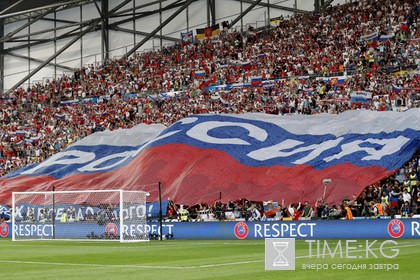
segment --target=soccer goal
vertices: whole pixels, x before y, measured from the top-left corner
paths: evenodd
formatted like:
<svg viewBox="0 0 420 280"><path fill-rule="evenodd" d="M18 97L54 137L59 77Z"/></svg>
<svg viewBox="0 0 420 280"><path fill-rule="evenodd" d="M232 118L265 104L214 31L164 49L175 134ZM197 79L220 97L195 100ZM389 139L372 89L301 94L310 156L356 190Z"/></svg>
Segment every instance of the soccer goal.
<svg viewBox="0 0 420 280"><path fill-rule="evenodd" d="M14 192L12 198L13 211L12 218L12 241L33 240L110 240L124 242L130 242L149 241L149 236L146 230L147 221L146 210L146 198L149 193L142 191L110 190L81 190L77 191L24 192Z"/></svg>

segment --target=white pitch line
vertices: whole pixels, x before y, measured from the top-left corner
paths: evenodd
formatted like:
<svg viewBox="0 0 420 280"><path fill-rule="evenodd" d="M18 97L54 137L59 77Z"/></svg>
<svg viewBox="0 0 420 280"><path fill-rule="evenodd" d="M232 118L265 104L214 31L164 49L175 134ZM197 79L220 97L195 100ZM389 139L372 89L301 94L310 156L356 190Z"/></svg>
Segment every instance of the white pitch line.
<svg viewBox="0 0 420 280"><path fill-rule="evenodd" d="M253 263L261 262L264 260L257 260L247 261L235 262L215 264L204 265L190 266L165 266L143 265L117 265L107 264L108 265L99 264L74 263L47 262L22 261L5 260L0 260L0 263L28 264L46 265L67 266L92 267L103 267L126 268L135 268L158 269L172 269L181 270L190 269L207 268L225 266L237 265Z"/></svg>
<svg viewBox="0 0 420 280"><path fill-rule="evenodd" d="M258 245L264 245L264 241L258 242L251 242L241 243L241 240L231 242L224 242L220 243L214 242L205 242L185 243L169 244L173 241L166 241L163 243L147 245L131 246L109 246L111 248L136 249L147 248L155 248L178 247L192 246L209 245L235 245L239 246ZM33 244L21 243L25 247L29 246L34 247L57 247L58 245L52 243L56 241L51 241L51 244ZM76 248L85 247L89 247L89 248L93 247L97 248L98 247L103 248L108 246L99 246L80 245ZM13 247L20 246L20 244L5 244L0 247ZM156 240L152 242L157 242ZM99 243L94 243L96 245Z"/></svg>
<svg viewBox="0 0 420 280"><path fill-rule="evenodd" d="M246 264L253 263L262 262L265 260L253 260L251 261L232 262L230 263L210 264L206 265L190 266L184 268L186 269L191 269L206 268L217 267L226 266L235 265Z"/></svg>
<svg viewBox="0 0 420 280"><path fill-rule="evenodd" d="M185 269L185 267L169 266L164 266L142 265L119 265L105 264L107 265L101 264L97 264L75 263L71 263L49 262L44 262L24 261L2 260L0 260L0 263L6 263L23 264L27 264L48 265L64 266L95 267L104 267L125 268L141 268L162 269Z"/></svg>

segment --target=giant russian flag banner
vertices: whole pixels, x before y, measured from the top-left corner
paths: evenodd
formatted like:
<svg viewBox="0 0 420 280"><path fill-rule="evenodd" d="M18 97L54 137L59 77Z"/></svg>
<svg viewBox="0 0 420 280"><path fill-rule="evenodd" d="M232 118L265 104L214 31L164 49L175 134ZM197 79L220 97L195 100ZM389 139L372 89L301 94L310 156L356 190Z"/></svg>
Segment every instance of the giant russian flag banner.
<svg viewBox="0 0 420 280"><path fill-rule="evenodd" d="M139 125L131 129L96 133L77 142L42 163L19 169L0 179L0 204L10 204L12 191L49 191L54 184L57 190L76 189L137 189L149 183L162 182L162 194L164 199L171 198L177 203L190 204L201 202L212 202L218 198L221 191L223 199L247 198L252 200L263 201L284 199L287 203L307 200L313 202L324 193L323 179L331 179L324 198L329 202L340 202L345 195L358 194L367 186L375 183L391 174L413 156L420 147L420 109L412 109L402 113L390 112L350 111L337 115L323 114L311 116L302 115L280 116L260 114L226 115L193 115L183 119L167 128L162 125ZM151 193L150 202L157 199L157 190L145 188Z"/></svg>

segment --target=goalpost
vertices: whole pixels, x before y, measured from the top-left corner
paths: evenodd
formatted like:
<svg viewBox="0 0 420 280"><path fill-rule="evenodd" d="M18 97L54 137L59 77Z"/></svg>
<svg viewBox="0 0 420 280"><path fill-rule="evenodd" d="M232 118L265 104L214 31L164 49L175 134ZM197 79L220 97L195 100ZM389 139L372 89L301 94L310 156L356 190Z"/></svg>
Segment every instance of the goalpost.
<svg viewBox="0 0 420 280"><path fill-rule="evenodd" d="M132 242L149 241L149 236L146 230L147 221L146 208L146 197L150 194L143 191L109 190L78 190L74 191L23 192L13 192L12 201L12 237L12 241L35 240L105 240L125 242Z"/></svg>

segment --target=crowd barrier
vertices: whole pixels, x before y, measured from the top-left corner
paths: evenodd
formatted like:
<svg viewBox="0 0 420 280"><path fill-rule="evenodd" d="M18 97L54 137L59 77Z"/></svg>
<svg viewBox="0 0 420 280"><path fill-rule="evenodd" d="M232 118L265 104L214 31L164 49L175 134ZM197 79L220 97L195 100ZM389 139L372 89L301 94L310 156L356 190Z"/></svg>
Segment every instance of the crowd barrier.
<svg viewBox="0 0 420 280"><path fill-rule="evenodd" d="M405 218L405 219L351 220L323 220L259 222L163 222L163 235L176 239L249 239L278 238L284 237L289 238L305 239L364 238L386 239L391 238L420 238L420 219ZM55 228L55 239L61 239L65 233L67 238L82 239L90 238L95 239L108 238L117 238L121 232L119 226L113 223L100 224L91 222L61 223L57 222ZM15 235L25 238L42 239L52 239L53 227L51 223L17 223L15 227ZM146 225L125 225L122 230L124 235L153 234L157 236L160 232L159 223L153 222ZM8 222L0 223L0 237L12 237L12 224Z"/></svg>

